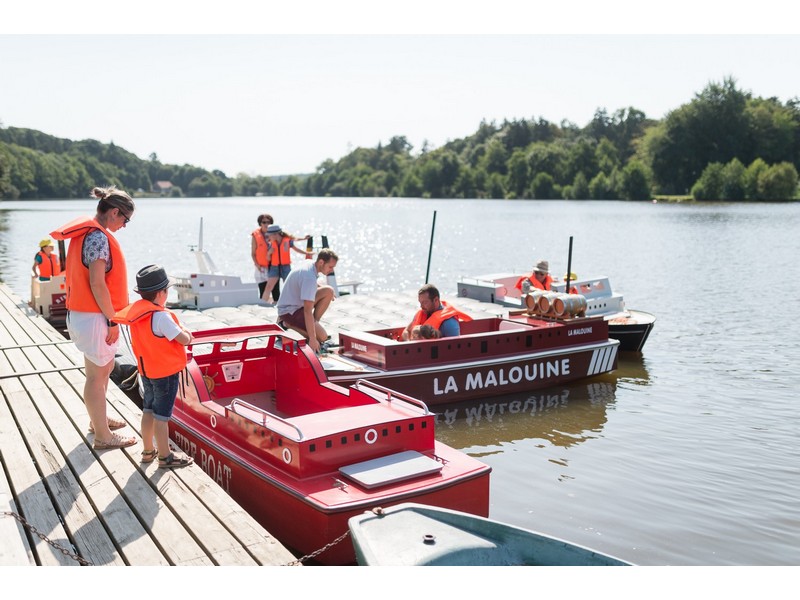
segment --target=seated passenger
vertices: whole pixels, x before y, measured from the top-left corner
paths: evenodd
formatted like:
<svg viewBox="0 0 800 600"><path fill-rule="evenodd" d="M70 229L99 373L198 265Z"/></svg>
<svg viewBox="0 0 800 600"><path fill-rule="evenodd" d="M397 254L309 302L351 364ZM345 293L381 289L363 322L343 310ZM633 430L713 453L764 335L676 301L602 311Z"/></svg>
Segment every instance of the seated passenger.
<svg viewBox="0 0 800 600"><path fill-rule="evenodd" d="M442 337L452 337L460 335L460 322L465 322L473 320L470 316L440 300L439 290L431 284L426 284L418 291L418 297L420 308L412 321L401 334L401 340L410 340L411 333L415 326L422 325L428 325L439 332Z"/></svg>
<svg viewBox="0 0 800 600"><path fill-rule="evenodd" d="M549 263L545 260L539 260L535 266L531 274L519 278L515 285L515 289L522 290L523 281L528 280L533 288L549 291L551 290L552 278L549 274Z"/></svg>

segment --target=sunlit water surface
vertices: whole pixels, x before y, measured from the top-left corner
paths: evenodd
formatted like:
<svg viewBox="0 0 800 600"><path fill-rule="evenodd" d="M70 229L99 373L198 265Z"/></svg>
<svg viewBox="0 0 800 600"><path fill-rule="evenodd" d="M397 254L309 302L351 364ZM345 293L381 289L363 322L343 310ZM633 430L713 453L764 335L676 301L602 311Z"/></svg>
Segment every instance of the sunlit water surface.
<svg viewBox="0 0 800 600"><path fill-rule="evenodd" d="M492 398L438 409L438 438L483 460L492 467L491 517L601 550L640 565L800 565L800 421L797 403L800 363L796 309L800 295L797 261L800 251L800 204L671 204L545 201L444 201L361 199L236 198L226 199L140 200L133 221L117 235L126 255L132 287L136 269L156 261L176 275L196 268L188 246L197 244L201 217L204 222L204 245L221 271L253 281L248 241L259 213L269 212L287 232L325 236L340 256L336 277L364 281L358 293L416 290L426 277L452 298L459 276L529 269L538 258L548 258L556 274L566 272L570 236L574 237L572 270L583 276L606 274L631 307L656 314L658 321L642 355L624 355L614 374L529 395ZM81 214L94 214L95 201L0 202L0 276L23 298L29 297L29 272L39 240L56 226Z"/></svg>

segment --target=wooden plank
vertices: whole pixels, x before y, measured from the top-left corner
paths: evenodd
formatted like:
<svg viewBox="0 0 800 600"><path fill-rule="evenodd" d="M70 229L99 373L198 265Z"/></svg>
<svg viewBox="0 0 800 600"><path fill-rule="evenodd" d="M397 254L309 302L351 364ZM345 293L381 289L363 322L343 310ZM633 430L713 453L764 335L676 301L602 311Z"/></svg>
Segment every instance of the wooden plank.
<svg viewBox="0 0 800 600"><path fill-rule="evenodd" d="M36 565L22 524L13 516L7 513L19 514L11 492L10 485L4 471L0 468L0 537L4 542L0 547L0 566Z"/></svg>
<svg viewBox="0 0 800 600"><path fill-rule="evenodd" d="M123 450L95 451L90 447L94 436L86 435L88 419L82 397L85 380L83 355L6 287L0 283L0 458L4 470L0 475L0 507L13 506L24 518L36 518L36 528L72 552L78 551L94 564L168 564L197 565L290 564L295 558L196 465L173 471L139 463L141 444ZM0 562L7 559L12 564L77 564L75 560L29 533L11 516L0 521ZM138 434L142 413L122 391L110 383L107 396L109 417L123 418ZM33 376L17 374L44 371ZM78 365L78 370L60 370Z"/></svg>
<svg viewBox="0 0 800 600"><path fill-rule="evenodd" d="M68 454L71 467L81 474L81 479L96 508L97 516L103 522L128 563L139 565L170 564L212 564L198 544L187 532L139 470L140 444L124 449L97 451L90 448L94 435L84 433L88 419L82 400L71 384L63 379L66 373L73 377L79 376L77 372L70 371L59 374L48 374L43 376L48 388L38 392L51 406L42 406L42 411L60 413L64 418L59 435L59 439L70 439L75 449Z"/></svg>
<svg viewBox="0 0 800 600"><path fill-rule="evenodd" d="M9 483L13 487L18 512L36 529L54 541L67 540L66 534L25 442L22 436L10 407L10 401L6 388L20 384L17 380L0 381L0 394L2 398L0 405L0 448L2 452L2 461L9 478ZM34 563L44 565L54 565L77 564L74 559L68 558L41 539L34 535L32 552Z"/></svg>
<svg viewBox="0 0 800 600"><path fill-rule="evenodd" d="M9 317L3 320L12 335L22 344L22 338L26 337L33 342L41 342L63 338L46 320L29 307L27 303L14 294L7 286L3 285L0 289L0 310L5 310Z"/></svg>
<svg viewBox="0 0 800 600"><path fill-rule="evenodd" d="M290 552L257 522L251 515L246 512L211 478L201 469L181 469L175 473L202 501L207 508L239 541L260 565L288 565L295 560L294 555Z"/></svg>
<svg viewBox="0 0 800 600"><path fill-rule="evenodd" d="M158 488L160 494L175 513L181 515L190 514L194 517L182 524L205 545L207 550L217 563L230 565L245 564L252 560L259 564L286 564L294 560L294 556L237 504L211 479L198 466L194 466L166 472L169 477L177 480L174 485L166 485L165 473L154 463L140 466ZM127 421L135 432L140 435L141 412L122 391L110 385L108 396L108 414ZM82 388L84 377L77 372L65 372L60 375L71 384L73 393ZM244 546L252 558L238 558L238 552L231 549L237 544ZM175 501L176 494L185 494L190 491L200 505L185 499ZM80 406L74 419L84 418L85 408ZM197 517L212 514L216 523ZM216 542L206 541L215 536L219 537ZM56 394L61 398L65 394Z"/></svg>
<svg viewBox="0 0 800 600"><path fill-rule="evenodd" d="M80 448L68 447L65 453L50 430L55 430L57 436L66 433L60 430L64 415L61 411L49 410L41 414L31 397L49 394L38 376L30 376L22 380L10 380L15 389L9 393L10 385L5 389L21 431L28 443L32 457L37 465L45 486L62 520L69 539L61 542L68 547L74 545L78 554L93 564L124 565L125 561L120 556L112 540L96 516L95 510L67 462L66 453L80 452ZM65 437L61 443L69 443L69 439Z"/></svg>

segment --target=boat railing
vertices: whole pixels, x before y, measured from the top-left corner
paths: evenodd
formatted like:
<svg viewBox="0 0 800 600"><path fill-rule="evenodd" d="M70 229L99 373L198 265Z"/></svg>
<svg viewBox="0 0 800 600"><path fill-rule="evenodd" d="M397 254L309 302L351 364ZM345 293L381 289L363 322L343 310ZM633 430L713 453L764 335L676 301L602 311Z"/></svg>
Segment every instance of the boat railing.
<svg viewBox="0 0 800 600"><path fill-rule="evenodd" d="M354 387L360 391L362 386L364 387L371 388L377 391L385 393L387 396L387 401L391 402L393 397L415 405L422 409L426 415L431 413L430 412L427 406L423 401L386 387L380 385L371 381L359 379L355 382Z"/></svg>
<svg viewBox="0 0 800 600"><path fill-rule="evenodd" d="M294 424L278 416L252 404L238 398L234 398L230 404L229 409L241 416L246 416L236 411L236 407L240 406L261 416L261 425L266 428L276 433L282 434L269 424L269 420L274 420L294 430L298 437L294 440L298 442L303 440L304 436L301 430Z"/></svg>

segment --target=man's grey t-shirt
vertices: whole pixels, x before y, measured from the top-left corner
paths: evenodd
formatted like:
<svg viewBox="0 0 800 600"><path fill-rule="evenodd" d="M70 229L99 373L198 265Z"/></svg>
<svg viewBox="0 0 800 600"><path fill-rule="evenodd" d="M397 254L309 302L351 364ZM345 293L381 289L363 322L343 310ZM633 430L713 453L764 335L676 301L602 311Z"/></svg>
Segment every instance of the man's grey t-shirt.
<svg viewBox="0 0 800 600"><path fill-rule="evenodd" d="M305 259L298 267L293 267L283 285L278 302L277 309L279 316L291 314L304 307L304 301L315 301L317 288L317 274L314 261Z"/></svg>

